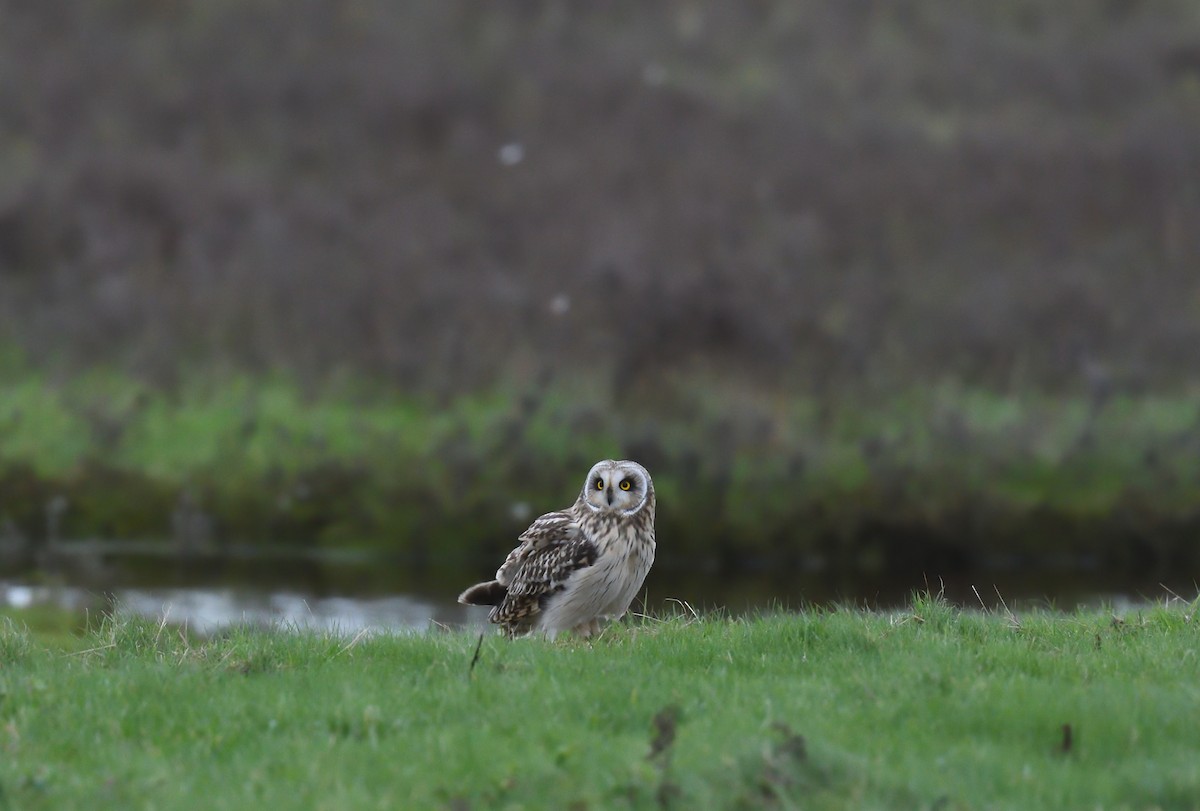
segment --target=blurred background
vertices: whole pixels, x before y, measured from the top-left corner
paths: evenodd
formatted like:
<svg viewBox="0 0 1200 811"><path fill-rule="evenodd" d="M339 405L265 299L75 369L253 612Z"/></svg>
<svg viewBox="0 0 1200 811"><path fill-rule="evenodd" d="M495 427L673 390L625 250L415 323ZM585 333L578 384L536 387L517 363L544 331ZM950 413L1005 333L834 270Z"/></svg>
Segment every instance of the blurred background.
<svg viewBox="0 0 1200 811"><path fill-rule="evenodd" d="M673 601L738 610L836 600L886 607L925 587L965 601L1138 599L1194 587L1200 567L1200 6L1188 0L702 2L393 2L389 0L103 0L79 5L0 0L0 580L12 605L134 590L157 609L224 595L244 617L281 599L313 607L340 599L358 611L399 599L408 624L462 621L452 599L462 587L491 572L532 517L570 503L595 459L633 457L652 470L659 492L659 561L648 581L648 611Z"/></svg>

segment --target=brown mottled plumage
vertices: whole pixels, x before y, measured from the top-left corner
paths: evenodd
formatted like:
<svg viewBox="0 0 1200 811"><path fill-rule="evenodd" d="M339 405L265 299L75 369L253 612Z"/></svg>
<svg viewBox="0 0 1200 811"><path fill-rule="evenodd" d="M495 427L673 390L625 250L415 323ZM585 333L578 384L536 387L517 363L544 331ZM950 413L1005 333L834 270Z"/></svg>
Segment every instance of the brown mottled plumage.
<svg viewBox="0 0 1200 811"><path fill-rule="evenodd" d="M573 630L587 636L598 630L601 618L617 619L626 612L653 563L655 548L654 525L655 497L652 480L645 468L635 462L604 460L591 468L576 503L568 509L544 514L519 536L519 544L507 557L492 580L472 586L459 596L459 603L494 606L488 618L512 635L539 631L552 638L560 631Z"/></svg>

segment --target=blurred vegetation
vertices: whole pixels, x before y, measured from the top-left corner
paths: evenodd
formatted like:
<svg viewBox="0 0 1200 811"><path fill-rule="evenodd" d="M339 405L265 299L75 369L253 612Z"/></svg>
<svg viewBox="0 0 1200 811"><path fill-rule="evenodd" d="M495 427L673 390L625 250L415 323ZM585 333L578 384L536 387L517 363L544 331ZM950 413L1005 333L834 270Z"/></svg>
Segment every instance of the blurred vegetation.
<svg viewBox="0 0 1200 811"><path fill-rule="evenodd" d="M1007 397L946 384L844 409L831 408L814 397L783 396L743 399L732 419L726 397L699 383L669 420L587 405L586 382L529 393L501 390L456 398L448 408L381 392L319 392L307 397L287 379L235 378L216 388L197 386L168 395L128 378L91 374L55 387L29 371L0 394L0 532L30 552L55 539L90 537L174 541L180 550L214 550L233 542L266 542L308 551L367 548L417 564L473 564L496 557L536 514L570 503L592 461L614 455L644 460L656 477L663 562L726 568L810 567L921 572L1027 565L1115 567L1162 571L1199 562L1194 539L1200 520L1200 406L1194 397L1116 397L1102 409L1064 397Z"/></svg>
<svg viewBox="0 0 1200 811"><path fill-rule="evenodd" d="M8 535L164 537L195 518L208 538L276 539L302 545L374 544L424 557L496 550L531 510L560 506L595 457L633 455L653 469L662 492L662 531L677 554L722 562L820 557L853 566L933 559L954 564L1039 553L1168 566L1186 557L1199 520L1200 181L1200 6L1181 0L744 3L397 3L374 0L156 2L103 0L78 7L0 0L0 341L9 357L0 362L0 521Z"/></svg>
<svg viewBox="0 0 1200 811"><path fill-rule="evenodd" d="M77 9L8 0L0 40L0 304L4 334L39 363L75 371L102 362L168 385L198 362L272 371L285 368L316 382L345 366L403 386L451 393L488 385L538 365L610 376L622 393L692 361L815 393L947 375L994 387L1081 387L1106 374L1125 386L1170 382L1194 367L1200 317L1200 8L1190 2L905 2L621 3L579 8L553 2L403 4L377 0L157 2L105 0Z"/></svg>

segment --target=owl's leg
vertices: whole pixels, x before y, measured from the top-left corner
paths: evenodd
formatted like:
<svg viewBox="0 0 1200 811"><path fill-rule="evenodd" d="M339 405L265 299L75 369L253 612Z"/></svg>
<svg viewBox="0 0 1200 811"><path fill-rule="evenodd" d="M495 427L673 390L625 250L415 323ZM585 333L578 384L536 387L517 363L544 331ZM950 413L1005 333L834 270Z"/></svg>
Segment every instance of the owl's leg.
<svg viewBox="0 0 1200 811"><path fill-rule="evenodd" d="M599 632L599 619L591 619L572 628L572 632L581 638L588 638Z"/></svg>

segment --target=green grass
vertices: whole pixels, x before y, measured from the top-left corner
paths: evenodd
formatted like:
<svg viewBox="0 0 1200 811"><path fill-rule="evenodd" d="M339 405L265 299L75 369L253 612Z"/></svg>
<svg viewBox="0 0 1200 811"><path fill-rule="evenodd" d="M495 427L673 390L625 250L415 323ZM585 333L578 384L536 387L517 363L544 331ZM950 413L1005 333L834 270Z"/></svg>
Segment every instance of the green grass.
<svg viewBox="0 0 1200 811"><path fill-rule="evenodd" d="M352 639L303 633L233 630L209 641L189 640L176 630L129 619L108 620L67 653L0 619L0 808L580 808L958 808L1200 808L1200 741L1194 727L1200 704L1200 605L1177 603L1130 612L1118 620L1110 612L1009 614L960 611L934 599L917 598L905 612L813 611L741 620L677 617L612 628L594 642L484 639L472 671L476 637L464 632ZM1064 751L1065 724L1071 727L1071 745Z"/></svg>

